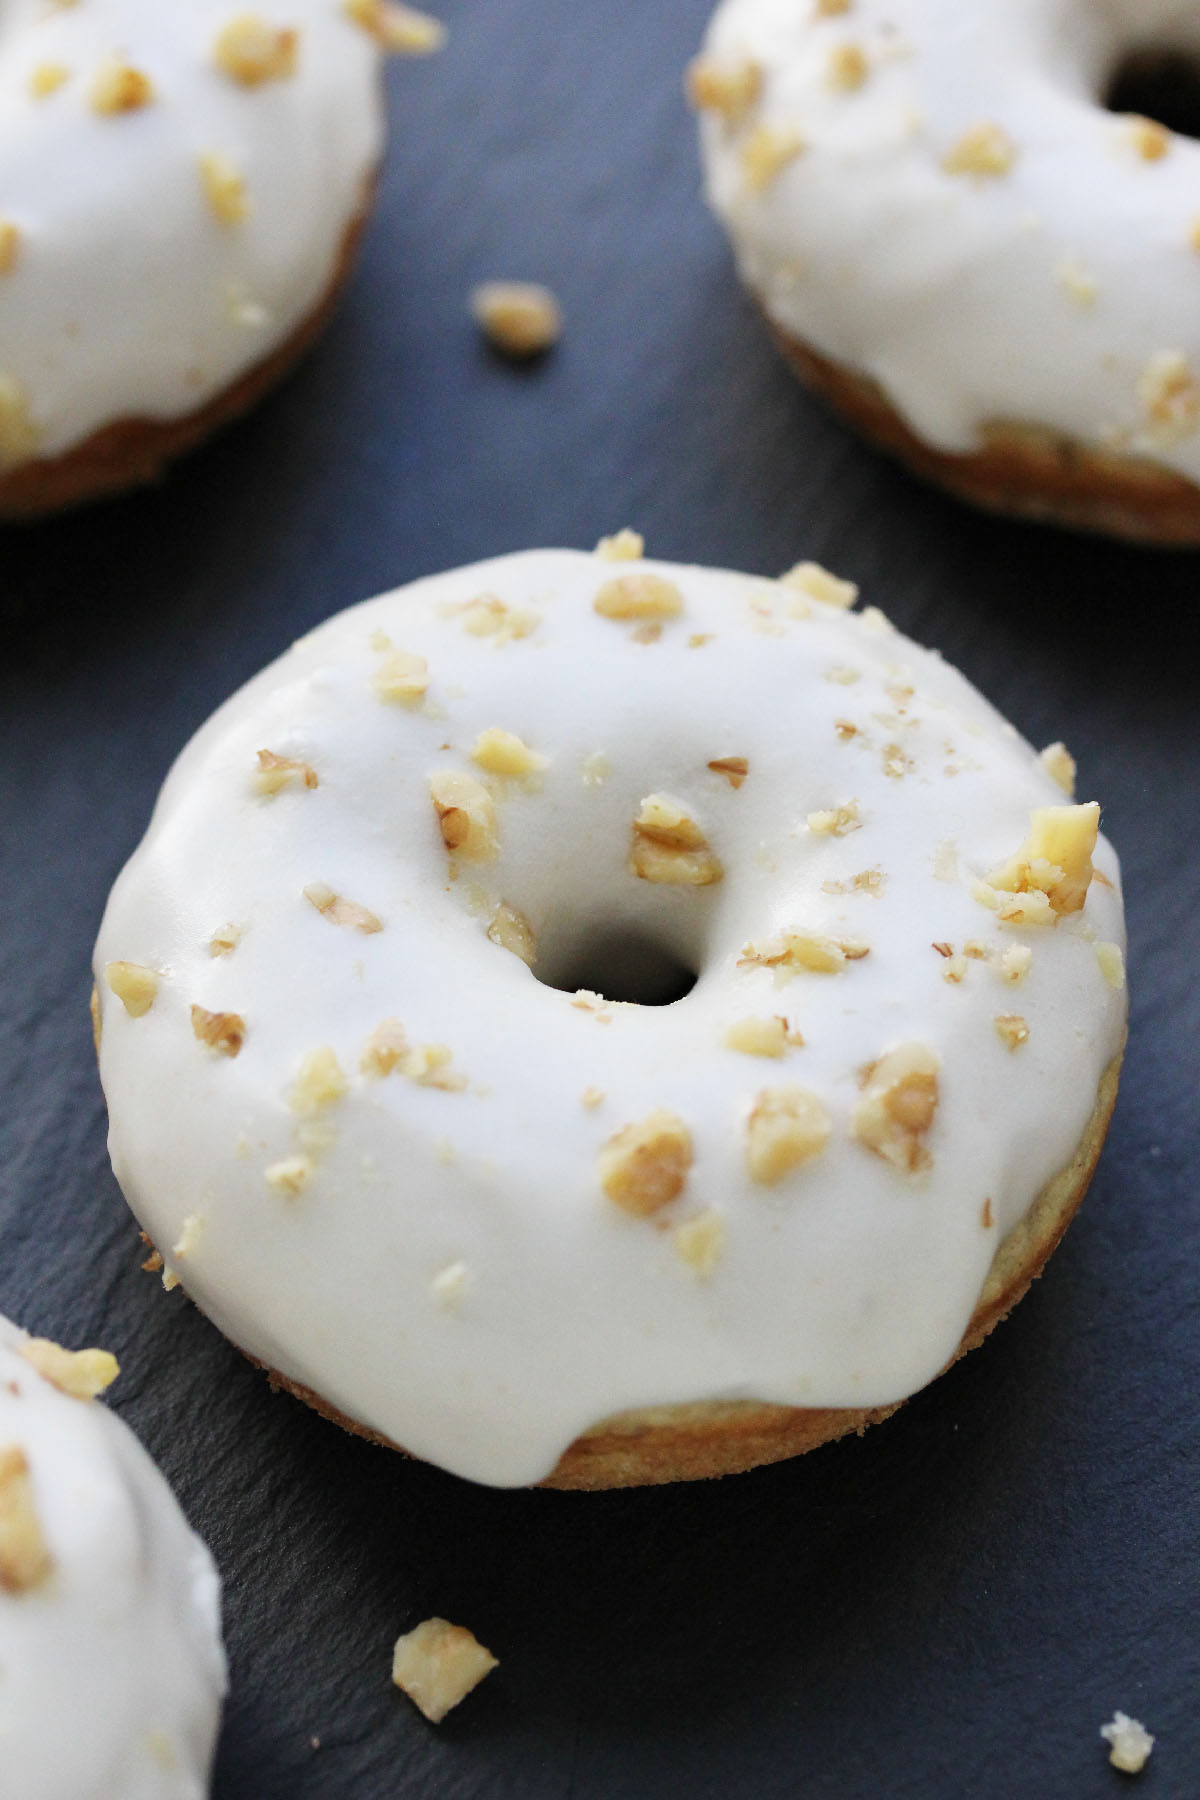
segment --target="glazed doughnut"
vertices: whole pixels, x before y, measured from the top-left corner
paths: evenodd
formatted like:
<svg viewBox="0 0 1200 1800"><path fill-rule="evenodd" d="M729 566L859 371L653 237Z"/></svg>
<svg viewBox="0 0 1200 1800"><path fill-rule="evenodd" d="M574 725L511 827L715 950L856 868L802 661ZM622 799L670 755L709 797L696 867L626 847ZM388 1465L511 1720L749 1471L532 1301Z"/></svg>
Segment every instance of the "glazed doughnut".
<svg viewBox="0 0 1200 1800"><path fill-rule="evenodd" d="M90 0L80 6L9 0L0 17L0 517L42 513L153 478L164 463L256 400L310 343L332 307L367 212L385 133L378 70L386 46L432 47L437 37L380 0L267 0L251 11L230 0Z"/></svg>
<svg viewBox="0 0 1200 1800"><path fill-rule="evenodd" d="M12 1800L202 1800L207 1788L226 1675L219 1628L219 1580L207 1551L189 1529L167 1483L128 1428L95 1399L118 1372L112 1356L93 1350L74 1353L27 1335L0 1317L0 1755L4 1793Z"/></svg>
<svg viewBox="0 0 1200 1800"><path fill-rule="evenodd" d="M626 533L596 553L520 554L429 579L350 610L310 634L221 708L181 755L105 911L95 963L112 1160L132 1209L190 1295L237 1345L328 1412L458 1473L493 1484L646 1482L747 1466L847 1430L919 1388L1014 1300L1054 1244L1086 1185L1112 1104L1126 1018L1117 859L1096 832L1097 806L1069 803L1070 758L1059 745L1044 764L956 672L894 631L878 611L846 612L854 588L807 564L782 581L638 560L639 540Z"/></svg>
<svg viewBox="0 0 1200 1800"><path fill-rule="evenodd" d="M1106 112L1101 99L1131 56L1153 50L1200 55L1200 10L1188 0L722 0L688 84L700 112L708 197L733 241L740 271L792 366L871 438L958 494L985 506L1157 542L1200 543L1200 145L1142 117Z"/></svg>

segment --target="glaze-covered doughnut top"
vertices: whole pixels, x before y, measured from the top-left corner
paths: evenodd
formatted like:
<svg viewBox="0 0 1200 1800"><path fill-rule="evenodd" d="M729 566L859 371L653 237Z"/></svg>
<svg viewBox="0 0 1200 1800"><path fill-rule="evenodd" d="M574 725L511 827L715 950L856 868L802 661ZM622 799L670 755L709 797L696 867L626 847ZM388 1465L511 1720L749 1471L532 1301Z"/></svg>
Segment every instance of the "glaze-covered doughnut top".
<svg viewBox="0 0 1200 1800"><path fill-rule="evenodd" d="M854 590L809 564L782 581L638 560L632 533L595 553L536 551L441 575L352 609L311 633L219 710L182 754L107 908L95 957L114 1168L132 1207L191 1296L242 1348L348 1415L445 1468L502 1486L541 1479L577 1433L619 1409L716 1397L852 1407L892 1402L928 1381L956 1348L1001 1238L1074 1153L1124 1031L1122 920L1116 857L1096 832L1097 806L1071 806L1066 751L1039 758L953 669L896 633L878 611L843 611Z"/></svg>
<svg viewBox="0 0 1200 1800"><path fill-rule="evenodd" d="M209 1553L188 1528L166 1482L128 1428L94 1397L117 1373L112 1358L94 1350L71 1354L44 1340L34 1340L0 1317L0 1767L6 1800L201 1800L206 1793L226 1673L219 1631L219 1583Z"/></svg>
<svg viewBox="0 0 1200 1800"><path fill-rule="evenodd" d="M976 450L981 426L1007 422L1040 425L1101 450L1140 454L1200 482L1200 145L1144 119L1113 115L1100 100L1126 54L1155 47L1200 54L1200 11L1192 0L722 0L689 86L705 117L702 135L710 200L732 237L743 275L776 325L828 359L874 379L918 437L948 453Z"/></svg>
<svg viewBox="0 0 1200 1800"><path fill-rule="evenodd" d="M5 0L0 9L0 474L33 456L56 456L116 419L181 417L195 411L291 336L331 287L349 226L364 207L384 133L379 86L380 40L369 28L373 0L267 0L251 10L225 0L85 0L70 6L39 0Z"/></svg>

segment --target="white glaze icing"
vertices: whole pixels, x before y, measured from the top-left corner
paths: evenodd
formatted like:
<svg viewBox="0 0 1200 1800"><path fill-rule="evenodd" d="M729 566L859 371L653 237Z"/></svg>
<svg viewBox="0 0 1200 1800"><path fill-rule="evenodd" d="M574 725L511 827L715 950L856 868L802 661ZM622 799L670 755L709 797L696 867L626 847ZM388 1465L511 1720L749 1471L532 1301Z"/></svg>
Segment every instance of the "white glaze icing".
<svg viewBox="0 0 1200 1800"><path fill-rule="evenodd" d="M119 418L171 419L190 414L270 354L310 315L333 279L346 230L363 206L383 141L379 44L333 0L266 0L250 9L228 0L92 0L64 9L36 0L4 0L0 8L0 219L20 232L12 270L0 275L0 375L15 385L33 425L36 454L53 457ZM219 67L214 46L229 21L246 12L299 33L295 69L285 77L242 86ZM97 75L114 54L150 78L154 98L143 108L106 116L90 100ZM221 222L205 195L200 159L226 157L245 182L251 210L241 223ZM62 85L39 98L30 90L35 71L48 66L68 71Z"/></svg>
<svg viewBox="0 0 1200 1800"><path fill-rule="evenodd" d="M433 577L345 612L301 641L218 711L174 765L145 839L111 894L96 952L112 1161L129 1203L194 1299L237 1344L357 1419L449 1470L503 1486L542 1478L578 1432L619 1409L719 1396L851 1406L894 1401L929 1381L957 1345L1001 1236L1074 1152L1123 1033L1126 1000L1101 977L1094 940L1122 941L1120 890L1097 883L1077 916L1015 933L974 897L971 885L1024 842L1031 808L1064 800L1029 748L955 671L869 613L848 615L772 582L725 572L546 550ZM906 1041L925 1041L943 1061L930 1173L911 1178L849 1135L862 1066ZM495 861L450 867L428 787L440 770L472 771L471 746L491 727L514 733L547 762L534 778L492 782L501 848ZM691 1129L695 1155L683 1195L655 1221L628 1217L602 1191L596 1159L611 1134L663 1107ZM700 974L693 991L671 1007L616 1005L601 1019L546 981L588 986L588 944L620 924L657 939ZM747 1176L745 1120L761 1089L794 1082L820 1096L834 1126L826 1151L771 1188ZM652 884L629 873L631 822L652 792L684 801L725 868L722 882L702 888ZM871 954L833 975L738 966L745 948L789 926L868 941ZM412 1045L448 1045L461 1092L360 1073L365 1041L386 1017L399 1017ZM602 583L633 571L677 582L684 609L657 637L593 610ZM980 961L952 986L932 942L1033 945L1032 970L1017 989ZM778 1062L724 1048L723 1033L738 1019L785 1014L807 1041ZM289 1104L303 1059L325 1045L335 1052L349 1091L307 1117ZM386 655L379 635L429 665L423 704L383 703L371 685ZM707 1280L681 1259L674 1229L711 1209L721 1218L725 1247ZM537 936L539 977L486 934L498 901L520 910ZM134 1018L114 996L105 969L121 960L158 973L154 1004ZM205 1048L189 1023L192 1005L244 1019L245 1041L235 1058ZM523 638L472 635L463 607L485 594L526 615ZM322 914L303 894L316 883L368 910L383 926L369 935ZM255 791L261 749L311 768L272 798ZM842 837L810 831L807 815L857 799L861 827ZM313 1163L307 1186L292 1196L266 1178L299 1155ZM992 1021L1009 1012L1028 1018L1029 1042L1006 1051ZM825 891L869 868L883 871L883 893ZM731 755L749 762L740 788L706 765ZM1117 859L1101 839L1095 865L1116 885ZM235 947L215 956L209 944L230 923Z"/></svg>
<svg viewBox="0 0 1200 1800"><path fill-rule="evenodd" d="M102 1402L71 1398L40 1376L18 1350L27 1335L0 1317L0 1452L23 1451L39 1530L54 1564L45 1579L24 1591L0 1593L0 1786L9 1800L200 1800L206 1793L226 1675L219 1628L219 1581L208 1551L189 1529L164 1479L131 1432Z"/></svg>
<svg viewBox="0 0 1200 1800"><path fill-rule="evenodd" d="M732 237L742 276L778 325L834 362L873 378L916 434L943 452L977 450L981 425L998 420L1040 425L1101 449L1130 451L1200 481L1200 143L1177 136L1157 161L1138 154L1128 121L1105 110L1099 100L1126 53L1151 45L1200 52L1200 8L1191 0L856 0L836 17L819 14L812 0L723 0L704 49L720 66L758 65L762 92L739 121L706 112L701 132L710 201ZM998 124L1013 146L1012 167L993 177L946 172L941 159L977 124ZM807 147L757 193L748 185L742 154L758 128L801 134ZM842 90L831 82L831 59L843 45L862 50L866 66L862 86Z"/></svg>

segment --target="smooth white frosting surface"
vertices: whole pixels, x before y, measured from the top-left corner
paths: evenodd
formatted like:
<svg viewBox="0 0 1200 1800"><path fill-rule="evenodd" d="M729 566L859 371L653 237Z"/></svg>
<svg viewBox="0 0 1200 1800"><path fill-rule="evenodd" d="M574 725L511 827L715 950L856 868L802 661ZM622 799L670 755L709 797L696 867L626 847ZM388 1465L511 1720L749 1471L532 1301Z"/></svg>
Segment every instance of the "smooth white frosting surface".
<svg viewBox="0 0 1200 1800"><path fill-rule="evenodd" d="M931 1379L959 1342L1000 1238L1073 1154L1124 1032L1125 996L1102 977L1095 941L1124 941L1117 860L1102 838L1085 909L1051 927L1004 927L971 889L1027 838L1030 810L1065 800L1030 749L961 676L874 614L846 614L775 582L719 571L543 550L451 572L350 609L303 639L220 709L175 763L146 837L111 894L96 952L112 1162L130 1205L192 1297L236 1343L352 1416L449 1470L503 1486L542 1478L578 1432L621 1408L720 1397L854 1407L895 1401ZM941 1058L940 1093L925 1174L903 1174L850 1135L863 1066L909 1041ZM597 1161L611 1135L661 1108L685 1121L695 1151L683 1194L654 1219L628 1217L603 1191ZM549 981L596 988L594 945L616 927L658 943L700 975L690 994L671 1006L577 1004ZM770 1187L747 1174L746 1122L759 1092L798 1083L827 1107L833 1130L824 1151ZM705 887L653 884L630 873L631 823L652 793L681 801L723 866L724 880ZM493 792L500 851L490 863L449 858L429 791L443 770L473 774ZM446 1045L465 1085L455 1092L362 1072L363 1047L386 1018L400 1019L410 1045ZM867 943L870 953L830 974L745 965L745 950L788 928ZM605 582L653 573L678 585L683 611L657 630L599 615L592 603ZM1033 965L1016 988L978 959L952 984L934 943L1029 946ZM495 779L470 760L480 732L511 731L546 762L536 777ZM724 1047L731 1024L781 1014L805 1039L777 1061ZM298 1114L296 1084L306 1058L328 1046L347 1080L343 1096ZM372 682L396 651L427 661L424 702L383 702ZM537 974L486 934L498 902L519 910L537 937ZM705 1276L680 1255L678 1226L713 1213L724 1242ZM106 980L114 961L155 971L154 1003L131 1017ZM197 1040L190 1008L239 1018L245 1041L232 1057ZM370 912L382 928L366 934L321 912L303 893L315 883ZM262 749L312 771L265 796L254 779ZM841 837L810 828L809 816L856 801L860 827ZM473 635L488 595L526 635ZM287 1193L267 1177L299 1156L312 1166L301 1192ZM1009 1051L993 1023L1003 1013L1028 1020L1028 1042ZM733 755L749 765L740 787L707 765Z"/></svg>
<svg viewBox="0 0 1200 1800"><path fill-rule="evenodd" d="M20 233L12 268L0 275L0 376L17 385L42 457L64 452L104 425L129 417L168 419L191 414L285 341L316 306L332 281L347 227L362 207L383 140L379 45L332 0L266 0L250 9L228 0L93 0L62 8L36 0L0 0L0 220ZM217 61L215 46L229 22L245 12L299 33L294 72L249 86L232 79ZM150 78L154 97L134 110L104 115L91 103L95 82L112 56ZM217 217L203 186L201 158L224 157L245 181L250 213L238 223ZM66 71L62 84L39 98L30 86L46 66Z"/></svg>
<svg viewBox="0 0 1200 1800"><path fill-rule="evenodd" d="M34 1512L54 1566L43 1581L23 1592L0 1591L0 1789L8 1800L200 1800L206 1793L226 1675L219 1628L219 1580L207 1550L189 1529L168 1485L132 1433L102 1402L75 1399L55 1388L17 1351L26 1334L0 1317L0 1452L22 1451L28 1464Z"/></svg>
<svg viewBox="0 0 1200 1800"><path fill-rule="evenodd" d="M1153 46L1200 53L1200 10L1192 0L855 0L836 16L818 11L814 0L722 0L704 49L719 65L760 70L762 90L739 119L706 112L701 131L709 199L730 233L743 277L778 326L835 362L873 378L916 434L943 452L978 449L980 427L998 420L1040 425L1101 449L1135 453L1200 481L1200 143L1176 135L1157 158L1140 153L1137 130L1100 104L1111 75L1129 52ZM1014 153L1010 169L993 175L949 172L942 161L979 125L999 126ZM758 191L747 178L746 143L759 131L802 137L805 147Z"/></svg>

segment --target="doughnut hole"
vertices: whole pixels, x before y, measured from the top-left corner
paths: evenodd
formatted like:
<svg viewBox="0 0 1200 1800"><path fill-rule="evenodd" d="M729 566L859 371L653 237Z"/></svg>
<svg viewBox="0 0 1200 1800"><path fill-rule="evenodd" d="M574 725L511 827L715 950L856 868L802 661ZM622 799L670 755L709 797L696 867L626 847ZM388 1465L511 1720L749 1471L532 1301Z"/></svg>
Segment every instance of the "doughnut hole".
<svg viewBox="0 0 1200 1800"><path fill-rule="evenodd" d="M1114 114L1142 116L1180 135L1200 140L1200 51L1136 49L1124 55L1109 75L1102 97L1103 105Z"/></svg>
<svg viewBox="0 0 1200 1800"><path fill-rule="evenodd" d="M699 976L691 957L686 957L662 935L642 924L595 919L574 923L572 930L542 940L533 973L545 985L571 994L583 989L601 995L605 1000L643 1006L668 1006L684 998L694 987Z"/></svg>

